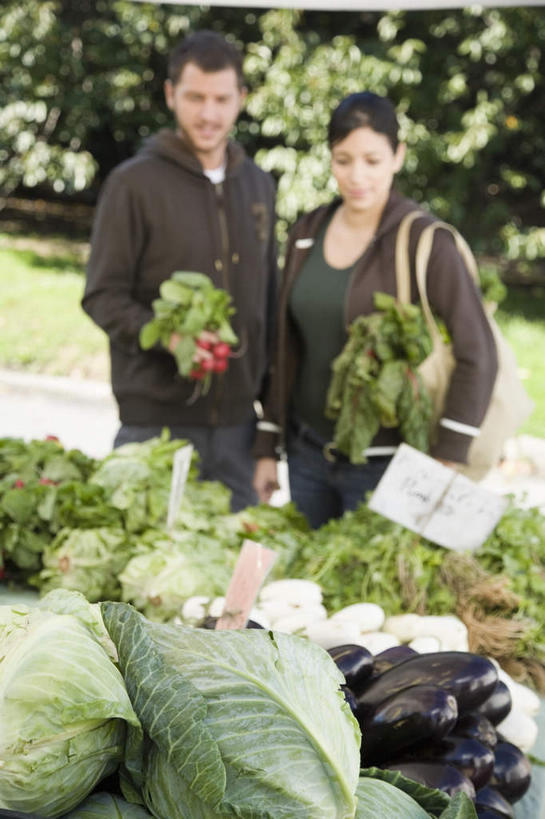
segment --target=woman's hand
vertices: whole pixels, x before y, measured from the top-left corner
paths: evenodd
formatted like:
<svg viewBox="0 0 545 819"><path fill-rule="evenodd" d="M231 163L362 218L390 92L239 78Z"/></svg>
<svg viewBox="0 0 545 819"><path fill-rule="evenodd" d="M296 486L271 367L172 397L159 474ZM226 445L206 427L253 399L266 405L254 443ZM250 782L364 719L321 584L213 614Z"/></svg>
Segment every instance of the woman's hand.
<svg viewBox="0 0 545 819"><path fill-rule="evenodd" d="M268 503L274 491L280 488L278 481L277 463L274 458L265 457L261 458L257 461L254 473L253 486L257 494L260 503Z"/></svg>

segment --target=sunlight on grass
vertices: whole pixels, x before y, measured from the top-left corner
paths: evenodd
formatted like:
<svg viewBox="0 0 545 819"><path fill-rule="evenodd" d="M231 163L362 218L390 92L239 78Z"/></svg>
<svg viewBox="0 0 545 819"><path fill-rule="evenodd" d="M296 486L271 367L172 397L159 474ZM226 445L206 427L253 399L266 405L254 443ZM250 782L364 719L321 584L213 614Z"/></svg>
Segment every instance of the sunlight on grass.
<svg viewBox="0 0 545 819"><path fill-rule="evenodd" d="M28 251L0 250L0 366L58 375L108 379L107 337L93 324L79 306L84 284L82 273L72 272L68 266L46 267L43 258L38 266L29 263Z"/></svg>
<svg viewBox="0 0 545 819"><path fill-rule="evenodd" d="M535 405L534 412L521 429L520 432L545 438L545 363L544 359L545 341L545 291L538 289L521 289L511 293L498 312L497 319L499 326L515 352L523 382Z"/></svg>

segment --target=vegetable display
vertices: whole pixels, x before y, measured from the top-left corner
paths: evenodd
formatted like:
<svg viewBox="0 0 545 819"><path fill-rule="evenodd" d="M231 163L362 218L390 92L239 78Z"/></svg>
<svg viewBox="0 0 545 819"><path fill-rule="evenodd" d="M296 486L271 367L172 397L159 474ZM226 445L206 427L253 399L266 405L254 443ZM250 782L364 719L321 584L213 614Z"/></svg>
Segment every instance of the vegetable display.
<svg viewBox="0 0 545 819"><path fill-rule="evenodd" d="M173 335L179 337L173 351L179 373L183 376L203 383L204 392L209 388L212 374L225 372L232 348L239 341L230 324L230 318L235 311L228 292L214 286L210 278L202 273L177 271L160 285L160 298L153 300L154 317L142 327L140 334L140 344L143 349L150 349L158 343L170 350ZM198 356L198 347L208 355Z"/></svg>
<svg viewBox="0 0 545 819"><path fill-rule="evenodd" d="M513 804L529 786L530 766L527 756L536 741L539 698L505 671L543 686L544 653L540 635L545 619L544 562L545 520L537 510L509 509L483 547L472 556L447 551L380 517L365 505L313 532L294 507L256 507L230 515L228 491L220 485L197 480L197 462L193 461L174 529L165 531L173 456L184 441L169 441L166 434L158 439L121 448L98 463L64 451L58 442L0 442L0 542L9 583L32 581L48 594L34 611L23 605L0 608L0 746L16 722L27 730L20 713L13 717L11 699L2 694L20 655L30 670L48 661L45 679L63 677L63 662L83 671L79 681L83 703L90 658L97 651L125 689L133 714L105 719L118 725L120 740L103 742L82 776L76 774L81 744L72 735L74 774L79 789L55 795L69 801L70 807L51 805L54 764L47 781L37 775L43 766L33 766L24 802L3 803L19 780L12 764L0 766L0 807L51 818L81 809L93 789L103 793L89 808L118 810L120 816L176 817L173 806L191 816L277 817L277 805L262 814L252 800L282 795L287 815L306 816L298 801L320 814L322 801L335 805L339 788L346 817L367 817L372 804L385 817L401 799L407 815L475 819L474 799L481 817L495 811L511 817ZM216 747L226 773L224 794L213 806L190 788L182 794L168 749L149 734L161 696L174 680L189 697L192 729L208 728L209 717L197 717L204 700L206 715L231 686L238 693L216 725L254 724L258 702L259 718L276 713L265 695L241 697L241 673L268 691L279 708L278 691L258 673L262 652L288 692L286 706L305 701L322 731L327 719L318 703L330 701L314 678L314 668L327 668L341 714L355 713L364 740L355 742L357 763L367 766L356 778L344 759L331 781L331 762L340 744L329 737L314 750L327 779L313 779L312 796L276 776L280 750L260 749L257 758L231 760L232 746L218 734L206 735L209 749ZM224 657L218 632L210 631L223 610L224 594L240 545L250 536L279 553L271 580L262 589L250 616L258 642L240 631ZM37 615L69 620L66 635L78 635L81 650L72 656L71 640L63 643L58 664L57 637L35 629ZM90 599L124 598L146 614L145 619L130 606L109 604L113 642L102 621L101 608L68 590L77 587ZM145 721L133 698L145 670L153 672ZM24 753L44 753L54 739L48 735L43 745L12 745L17 763L28 777ZM121 644L149 656L127 670L118 651ZM39 636L11 654L11 647L27 628ZM55 457L56 481L43 476L48 457ZM272 759L271 780L251 766ZM27 550L26 532L40 535L35 550ZM174 736L180 725L167 717L164 733ZM61 698L54 706L63 707L62 727L70 712ZM15 524L20 548L9 549ZM27 710L39 713L35 698ZM86 651L84 637L97 647ZM0 761L11 753L2 745ZM261 796L250 796L255 784ZM16 611L17 629L10 623Z"/></svg>
<svg viewBox="0 0 545 819"><path fill-rule="evenodd" d="M377 292L374 296L376 312L356 318L349 328L349 338L340 354L332 363L332 374L327 397L325 415L335 421L334 441L338 450L348 456L353 464L366 463L365 451L381 426L398 428L402 439L416 448L427 453L429 446L429 428L431 417L431 401L418 372L418 366L432 350L431 341L421 309L416 305L398 303L396 299L388 294Z"/></svg>

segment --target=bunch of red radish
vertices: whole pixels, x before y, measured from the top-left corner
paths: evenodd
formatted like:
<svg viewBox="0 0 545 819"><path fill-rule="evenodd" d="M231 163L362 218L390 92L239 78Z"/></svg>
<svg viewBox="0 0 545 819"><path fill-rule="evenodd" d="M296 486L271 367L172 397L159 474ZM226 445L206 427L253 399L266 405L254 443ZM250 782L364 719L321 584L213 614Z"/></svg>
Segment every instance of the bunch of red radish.
<svg viewBox="0 0 545 819"><path fill-rule="evenodd" d="M196 350L193 359L193 366L188 376L195 380L202 380L210 373L221 373L225 372L228 366L228 360L231 354L231 346L227 343L220 340L216 332L203 330L196 340Z"/></svg>

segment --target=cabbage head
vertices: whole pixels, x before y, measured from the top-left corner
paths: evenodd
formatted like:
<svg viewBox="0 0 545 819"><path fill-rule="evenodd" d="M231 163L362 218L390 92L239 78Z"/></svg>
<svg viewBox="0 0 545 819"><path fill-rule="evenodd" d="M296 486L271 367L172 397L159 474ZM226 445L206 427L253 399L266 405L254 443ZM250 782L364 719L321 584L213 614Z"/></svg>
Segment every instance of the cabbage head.
<svg viewBox="0 0 545 819"><path fill-rule="evenodd" d="M361 733L339 686L345 680L328 653L304 638L262 630L216 631L151 622L124 603L102 603L101 608L106 627L118 651L120 664L132 702L145 732L141 750L133 740L127 743L124 777L121 786L128 800L141 800L157 819L205 819L231 817L242 819L354 819L360 763Z"/></svg>
<svg viewBox="0 0 545 819"><path fill-rule="evenodd" d="M79 593L56 591L48 609L48 595L35 607L16 605L0 607L0 808L38 814L43 817L58 817L75 807L91 792L99 780L115 771L124 755L127 722L139 731L139 722L133 710L120 672L108 654L97 607L92 608Z"/></svg>

